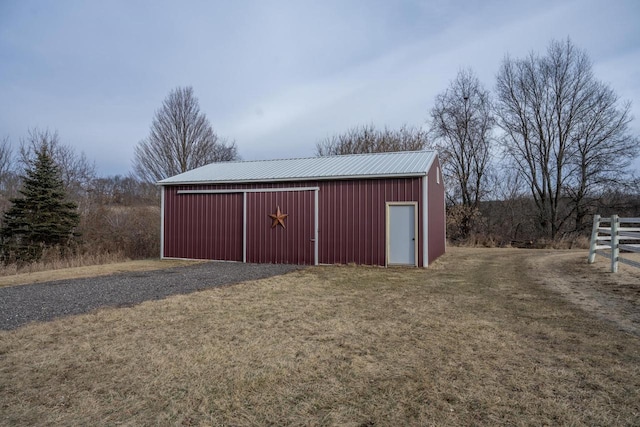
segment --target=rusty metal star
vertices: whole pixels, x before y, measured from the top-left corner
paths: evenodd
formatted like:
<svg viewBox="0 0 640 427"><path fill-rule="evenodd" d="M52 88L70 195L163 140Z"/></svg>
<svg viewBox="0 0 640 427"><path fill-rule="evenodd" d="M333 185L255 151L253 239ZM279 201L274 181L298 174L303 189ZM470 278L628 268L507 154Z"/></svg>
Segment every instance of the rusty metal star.
<svg viewBox="0 0 640 427"><path fill-rule="evenodd" d="M287 214L282 213L279 206L277 206L277 210L275 214L269 214L268 216L272 218L273 222L271 228L275 228L279 223L283 228L287 229L284 222L284 219L289 215Z"/></svg>

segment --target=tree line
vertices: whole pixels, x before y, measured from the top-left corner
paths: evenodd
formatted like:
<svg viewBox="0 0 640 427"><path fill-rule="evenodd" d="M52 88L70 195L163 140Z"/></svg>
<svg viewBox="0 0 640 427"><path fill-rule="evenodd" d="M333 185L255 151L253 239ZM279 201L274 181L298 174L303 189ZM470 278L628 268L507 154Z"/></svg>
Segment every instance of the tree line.
<svg viewBox="0 0 640 427"><path fill-rule="evenodd" d="M592 214L615 209L619 213L637 215L640 210L639 181L629 167L640 151L639 139L629 128L632 120L630 103L622 101L611 87L595 77L588 54L568 40L551 42L545 54L532 53L523 58L505 57L499 69L493 92L484 87L471 68L461 69L445 90L437 95L423 126L392 128L364 124L316 142L316 156L431 149L439 151L447 189L447 231L450 241L491 244L549 242L584 237ZM204 113L191 87L179 87L171 91L153 117L148 136L137 144L130 176L97 177L94 163L61 141L56 131L30 129L17 147L13 147L7 137L0 141L0 210L4 213L0 230L0 254L4 263L25 263L47 258L83 254L116 253L128 258L155 257L159 252L159 197L155 182L209 163L239 159L236 143L218 136Z"/></svg>
<svg viewBox="0 0 640 427"><path fill-rule="evenodd" d="M200 110L198 101L191 87L172 90L154 117L148 137L139 142L136 147L132 173L126 176L97 177L95 165L84 154L61 142L58 132L30 128L16 149L6 137L0 143L0 209L3 213L0 229L0 258L5 265L14 264L20 266L43 260L53 261L72 256L93 258L107 254L107 259L156 257L159 252L159 192L154 182L212 162L238 159L236 144L219 137L213 130L210 122Z"/></svg>
<svg viewBox="0 0 640 427"><path fill-rule="evenodd" d="M444 92L437 95L427 121L427 130L403 128L403 132L377 132L372 126L355 128L342 135L319 142L316 147L316 155L326 155L407 149L436 148L440 154L447 183L448 229L450 238L459 241L481 238L497 240L501 243L512 240L557 240L582 236L589 227L591 215L606 208L618 194L626 194L628 211L638 215L639 180L629 167L640 151L640 140L629 127L632 120L630 102L622 102L611 87L595 77L588 54L568 40L551 42L545 54L530 53L526 58L505 57L499 69L493 94L482 85L471 69L462 69ZM513 227L490 227L497 217L501 224L515 223Z"/></svg>

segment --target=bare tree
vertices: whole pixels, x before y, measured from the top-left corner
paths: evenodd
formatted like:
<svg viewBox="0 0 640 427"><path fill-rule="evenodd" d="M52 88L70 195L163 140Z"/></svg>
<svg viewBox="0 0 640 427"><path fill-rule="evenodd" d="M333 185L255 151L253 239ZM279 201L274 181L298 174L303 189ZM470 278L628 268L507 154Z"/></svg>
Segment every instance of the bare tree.
<svg viewBox="0 0 640 427"><path fill-rule="evenodd" d="M156 111L151 127L149 137L139 142L135 149L134 172L142 181L153 182L214 162L229 161L238 159L237 148L235 142L229 143L217 136L205 115L201 113L198 100L194 95L192 87L178 87L170 92L160 109Z"/></svg>
<svg viewBox="0 0 640 427"><path fill-rule="evenodd" d="M99 205L110 206L156 206L159 201L159 196L157 188L154 184L139 180L135 177L131 175L126 176L116 175L94 179L92 190L92 201Z"/></svg>
<svg viewBox="0 0 640 427"><path fill-rule="evenodd" d="M552 41L545 57L532 53L525 59L505 58L497 77L497 112L500 127L504 130L503 147L529 188L537 209L539 226L543 234L554 239L571 217L584 215L580 208L589 192L603 177L616 178L625 173L625 168L638 152L637 139L630 134L628 125L631 120L628 104L620 106L617 97L608 86L594 78L591 63L586 53L576 48L570 40L562 42Z"/></svg>
<svg viewBox="0 0 640 427"><path fill-rule="evenodd" d="M4 179L8 173L12 172L13 168L13 150L8 136L5 136L0 142L0 180L4 180Z"/></svg>
<svg viewBox="0 0 640 427"><path fill-rule="evenodd" d="M10 204L9 200L17 195L17 192L19 188L19 179L16 173L13 155L13 149L8 136L5 136L0 142L0 213L6 210Z"/></svg>
<svg viewBox="0 0 640 427"><path fill-rule="evenodd" d="M77 202L86 195L87 192L96 176L95 163L89 162L84 152L78 153L72 146L63 144L61 142L57 131L41 130L37 128L28 129L27 137L21 140L19 151L19 160L24 168L28 168L34 160L41 147L45 145L53 160L59 168L62 180L68 195Z"/></svg>
<svg viewBox="0 0 640 427"><path fill-rule="evenodd" d="M625 174L633 159L638 155L640 148L640 140L631 136L629 132L629 125L632 119L630 112L630 103L625 103L619 106L619 98L611 88L599 82L594 82L592 98L585 112L584 119L578 123L573 143L576 152L569 162L570 169L566 186L574 216L574 231L583 231L589 227L586 217L595 206L594 201L603 188L613 186L621 189L631 183L633 178Z"/></svg>
<svg viewBox="0 0 640 427"><path fill-rule="evenodd" d="M447 177L447 182L452 186L448 200L459 206L460 220L460 237L467 238L472 228L472 219L476 216L480 201L487 194L493 135L494 119L489 94L483 87L471 69L465 69L460 71L447 90L437 96L435 104L430 113L431 119L431 131L435 138L443 162L443 171Z"/></svg>
<svg viewBox="0 0 640 427"><path fill-rule="evenodd" d="M355 127L348 130L342 134L331 136L316 144L316 156L326 156L350 154L404 151L417 151L425 149L427 145L427 133L419 128L414 128L404 125L398 130L393 130L386 127L382 130L376 129L374 125L370 124L365 126Z"/></svg>

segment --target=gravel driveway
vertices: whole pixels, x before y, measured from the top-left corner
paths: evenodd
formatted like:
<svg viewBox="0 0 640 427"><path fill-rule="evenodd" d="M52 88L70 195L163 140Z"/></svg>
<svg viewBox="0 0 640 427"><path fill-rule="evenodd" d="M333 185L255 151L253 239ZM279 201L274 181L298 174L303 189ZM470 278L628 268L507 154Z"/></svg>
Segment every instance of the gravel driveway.
<svg viewBox="0 0 640 427"><path fill-rule="evenodd" d="M183 294L218 286L283 274L300 268L300 266L276 264L250 264L227 262L208 262L191 266L140 272L131 272L90 278L76 279L0 288L0 328L5 330L14 329L32 321L47 321L59 317L85 313L100 307L113 307L134 305L144 301L161 299L176 294Z"/></svg>

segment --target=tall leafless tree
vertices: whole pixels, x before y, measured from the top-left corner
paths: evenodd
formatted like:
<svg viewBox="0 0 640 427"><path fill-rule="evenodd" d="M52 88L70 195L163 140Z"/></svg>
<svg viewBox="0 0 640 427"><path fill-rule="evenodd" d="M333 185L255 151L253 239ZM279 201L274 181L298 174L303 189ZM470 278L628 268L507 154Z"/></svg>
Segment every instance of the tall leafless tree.
<svg viewBox="0 0 640 427"><path fill-rule="evenodd" d="M640 148L640 140L631 136L628 126L632 119L630 112L630 103L620 104L618 96L611 88L598 81L593 86L592 99L586 110L584 118L577 126L574 142L576 152L569 162L570 169L566 186L574 216L574 230L583 231L589 227L586 218L594 204L596 197L605 188L616 187L622 190L625 186L631 183L633 178L626 174L633 158L638 155Z"/></svg>
<svg viewBox="0 0 640 427"><path fill-rule="evenodd" d="M585 215L584 206L590 191L603 179L619 179L625 173L625 169L638 152L638 139L631 134L629 128L630 121L629 104L621 105L612 89L594 78L589 56L568 40L551 42L544 57L533 53L522 60L508 57L504 60L497 77L497 113L504 135L502 142L506 152L528 186L535 201L541 233L555 239L571 218L575 218L577 228Z"/></svg>
<svg viewBox="0 0 640 427"><path fill-rule="evenodd" d="M0 189L1 189L5 179L9 173L13 172L13 150L8 136L5 136L0 142Z"/></svg>
<svg viewBox="0 0 640 427"><path fill-rule="evenodd" d="M72 146L61 143L59 136L57 131L42 130L37 128L28 129L27 137L21 140L19 151L19 159L24 169L27 168L35 158L42 146L46 146L52 158L60 170L61 177L67 193L74 201L79 202L90 188L92 182L96 176L95 163L89 161L84 152L78 153Z"/></svg>
<svg viewBox="0 0 640 427"><path fill-rule="evenodd" d="M12 146L9 137L5 136L0 142L0 212L6 211L10 204L10 199L16 196L19 188L19 182L20 180L16 173Z"/></svg>
<svg viewBox="0 0 640 427"><path fill-rule="evenodd" d="M142 181L153 182L214 162L229 161L238 158L237 150L235 142L229 143L217 136L205 114L201 113L198 100L195 96L192 87L178 87L170 92L160 109L156 111L151 127L149 137L139 142L135 149L134 172Z"/></svg>
<svg viewBox="0 0 640 427"><path fill-rule="evenodd" d="M491 147L493 139L493 128L495 123L490 100L489 92L485 90L471 69L462 69L451 83L448 89L436 97L435 104L430 113L431 119L431 131L435 138L443 163L443 170L451 189L448 200L456 205L460 205L460 237L467 238L472 228L472 219L476 214L480 201L488 192L488 178L491 161Z"/></svg>
<svg viewBox="0 0 640 427"><path fill-rule="evenodd" d="M332 136L321 141L316 144L316 156L325 156L383 152L410 151L418 151L427 147L427 134L423 129L404 126L397 130L390 129L386 127L381 130L371 124L363 126L354 127L341 134Z"/></svg>

